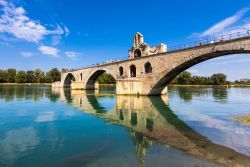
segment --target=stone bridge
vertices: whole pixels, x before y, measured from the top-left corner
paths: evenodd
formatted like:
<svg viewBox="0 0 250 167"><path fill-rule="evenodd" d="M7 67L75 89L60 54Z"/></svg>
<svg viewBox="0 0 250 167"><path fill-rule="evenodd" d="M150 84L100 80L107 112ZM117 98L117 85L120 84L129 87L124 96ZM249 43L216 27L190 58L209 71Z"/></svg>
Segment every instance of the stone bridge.
<svg viewBox="0 0 250 167"><path fill-rule="evenodd" d="M54 82L53 87L71 87L71 89L94 89L98 86L96 82L99 76L104 73L110 73L116 81L116 93L120 94L154 95L167 94L167 85L179 74L189 68L201 62L214 58L231 54L237 54L250 53L250 36L248 30L247 34L232 39L223 37L219 40L211 40L207 42L202 41L190 47L174 50L167 51L167 46L164 44L152 47L145 43L143 37L140 33L136 33L132 47L129 53L129 59L127 60L113 62L106 64L93 66L76 70L74 70L62 73L61 78L61 82L55 83Z"/></svg>

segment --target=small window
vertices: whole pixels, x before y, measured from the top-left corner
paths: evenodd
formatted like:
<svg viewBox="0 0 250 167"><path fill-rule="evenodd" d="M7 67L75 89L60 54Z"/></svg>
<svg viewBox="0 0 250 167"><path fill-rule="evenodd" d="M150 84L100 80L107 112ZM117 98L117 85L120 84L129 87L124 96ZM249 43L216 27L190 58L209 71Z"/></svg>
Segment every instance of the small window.
<svg viewBox="0 0 250 167"><path fill-rule="evenodd" d="M130 68L130 77L136 77L136 69L135 65L131 65Z"/></svg>
<svg viewBox="0 0 250 167"><path fill-rule="evenodd" d="M123 76L124 73L123 68L124 67L119 67L119 75L122 76Z"/></svg>
<svg viewBox="0 0 250 167"><path fill-rule="evenodd" d="M152 67L150 63L148 61L144 66L145 70L145 73L152 73Z"/></svg>

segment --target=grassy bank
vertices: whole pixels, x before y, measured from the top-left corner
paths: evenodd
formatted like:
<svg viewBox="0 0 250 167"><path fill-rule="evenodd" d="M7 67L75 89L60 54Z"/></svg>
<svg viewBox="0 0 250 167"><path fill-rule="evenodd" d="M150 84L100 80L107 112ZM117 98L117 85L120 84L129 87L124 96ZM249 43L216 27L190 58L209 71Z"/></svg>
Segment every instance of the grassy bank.
<svg viewBox="0 0 250 167"><path fill-rule="evenodd" d="M247 115L242 115L234 116L233 119L235 121L240 122L241 125L246 126L250 126L250 114L245 114Z"/></svg>
<svg viewBox="0 0 250 167"><path fill-rule="evenodd" d="M51 83L0 83L0 86L50 86L53 84Z"/></svg>
<svg viewBox="0 0 250 167"><path fill-rule="evenodd" d="M221 88L230 87L250 87L250 85L237 84L227 85L186 85L174 84L172 84L168 86L171 86L176 87L174 86L179 87L223 87Z"/></svg>

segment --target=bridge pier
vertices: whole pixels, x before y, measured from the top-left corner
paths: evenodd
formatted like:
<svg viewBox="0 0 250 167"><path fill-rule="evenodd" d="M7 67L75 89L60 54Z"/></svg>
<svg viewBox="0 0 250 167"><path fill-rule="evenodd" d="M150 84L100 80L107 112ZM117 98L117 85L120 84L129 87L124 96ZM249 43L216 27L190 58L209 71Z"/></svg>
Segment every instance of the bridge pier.
<svg viewBox="0 0 250 167"><path fill-rule="evenodd" d="M131 78L132 79L127 79L117 80L116 83L116 94L119 95L166 95L168 92L168 90L167 85L163 90L157 91L159 90L152 91L152 89L149 84L151 82L147 83L143 82L143 80L140 80L136 78L135 79Z"/></svg>
<svg viewBox="0 0 250 167"><path fill-rule="evenodd" d="M126 80L117 80L116 83L116 94L121 95L138 95L142 94L142 88L141 81L134 79L130 79Z"/></svg>
<svg viewBox="0 0 250 167"><path fill-rule="evenodd" d="M87 84L84 82L72 82L70 86L71 89L74 90L95 90L99 89L99 86L98 82L96 82L93 84ZM54 87L56 87L55 85Z"/></svg>

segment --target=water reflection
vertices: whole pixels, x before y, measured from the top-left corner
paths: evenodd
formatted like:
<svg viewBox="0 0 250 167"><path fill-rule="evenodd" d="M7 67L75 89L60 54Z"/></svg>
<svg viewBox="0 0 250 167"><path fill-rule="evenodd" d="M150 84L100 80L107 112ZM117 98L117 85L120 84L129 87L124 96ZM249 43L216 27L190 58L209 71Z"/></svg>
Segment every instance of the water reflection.
<svg viewBox="0 0 250 167"><path fill-rule="evenodd" d="M51 102L56 102L60 98L59 94L51 94L50 87L45 87L47 86L42 87L34 86L33 87L29 86L0 86L0 99L2 99L6 101L23 100L28 100L39 101L42 99L46 98L50 99ZM70 95L70 92L69 93Z"/></svg>
<svg viewBox="0 0 250 167"><path fill-rule="evenodd" d="M166 97L147 97L125 96L116 96L116 104L111 110L107 110L98 102L98 98L102 97L102 95L97 96L88 94L84 91L71 91L70 99L68 96L69 91L65 96L65 91L54 91L54 93L60 94L60 98L64 103L69 103L86 113L94 114L96 117L105 119L106 123L130 128L129 135L135 145L135 149L139 162L143 165L145 162L145 158L153 143L159 143L166 146L170 146L182 150L191 155L201 159L210 161L229 166L248 166L250 160L248 156L238 153L231 149L221 145L215 144L203 136L199 134L180 120L168 106L168 99ZM189 90L184 88L179 90L180 97L186 100L190 100L193 96L197 97L209 94L206 88L187 96ZM224 91L215 91L212 96L216 99L220 99L224 100L227 95Z"/></svg>
<svg viewBox="0 0 250 167"><path fill-rule="evenodd" d="M211 96L217 101L222 103L226 103L227 102L228 94L229 89L225 88L216 87L212 88L206 87L170 87L170 91L172 91L176 93L178 93L179 97L185 101L188 102L192 101L193 98L205 97L209 97Z"/></svg>
<svg viewBox="0 0 250 167"><path fill-rule="evenodd" d="M242 106L249 101L245 101L249 95L249 89L239 90L242 98L231 94L237 90L202 88L169 88L169 103L168 96L156 97L114 96L111 88L100 90L102 92L90 91L63 89L51 89L47 87L0 87L0 103L2 108L0 114L0 166L34 166L38 167L43 166L111 166L164 166L168 165L173 166L218 166L222 165L229 166L249 166L250 160L247 152L250 147L248 139L250 135L249 130L238 127L231 123L213 116L202 113L207 109L209 113L221 111L219 104L223 106L228 99L236 97ZM194 129L200 127L187 124L179 118L182 114L198 123L202 129L199 134ZM223 142L216 142L222 145L215 144L213 138L206 139L207 135L201 131L211 132L205 128L215 131ZM241 145L240 150L245 149L242 154L230 149L232 145L225 143L233 138L238 139L230 142L234 145ZM174 105L179 106L174 113L171 109ZM195 103L200 104L202 108L197 107ZM196 110L190 111L194 105ZM213 132L211 136L216 136Z"/></svg>

